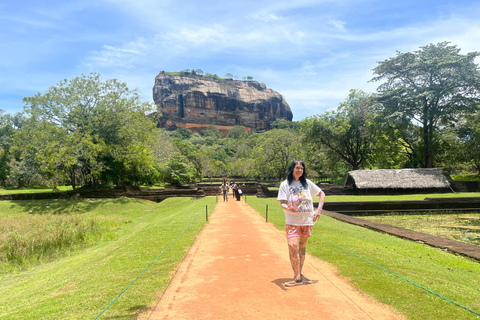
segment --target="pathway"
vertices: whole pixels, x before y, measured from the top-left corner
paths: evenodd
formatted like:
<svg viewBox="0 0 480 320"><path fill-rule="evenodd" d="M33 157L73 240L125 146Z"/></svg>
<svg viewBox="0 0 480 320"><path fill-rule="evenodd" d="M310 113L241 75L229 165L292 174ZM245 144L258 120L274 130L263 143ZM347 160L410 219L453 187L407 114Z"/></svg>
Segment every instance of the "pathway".
<svg viewBox="0 0 480 320"><path fill-rule="evenodd" d="M199 235L166 290L153 308L138 319L187 320L218 319L250 319L333 319L345 320L352 319L405 319L392 309L357 291L343 278L337 275L333 266L308 255L305 264L303 273L314 281L314 284L285 288L282 284L291 278L292 274L284 232L278 230L243 201L238 202L231 199L228 203L220 200L211 216L210 221Z"/></svg>

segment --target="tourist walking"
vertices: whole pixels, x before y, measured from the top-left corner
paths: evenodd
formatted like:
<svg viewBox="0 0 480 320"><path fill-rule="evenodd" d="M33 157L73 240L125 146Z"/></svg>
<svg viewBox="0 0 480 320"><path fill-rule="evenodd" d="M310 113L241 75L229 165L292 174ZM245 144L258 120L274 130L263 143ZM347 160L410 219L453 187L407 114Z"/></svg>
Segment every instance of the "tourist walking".
<svg viewBox="0 0 480 320"><path fill-rule="evenodd" d="M313 282L302 274L302 270L305 259L307 242L312 230L314 224L320 217L325 197L324 192L316 185L306 178L306 170L304 162L300 160L293 160L289 166L286 180L281 183L278 194L277 200L279 200L284 211L286 220L286 233L289 251L290 260L294 275L293 279L284 283L285 287L290 287L303 284L309 284ZM313 204L313 197L319 197L319 202L318 207L315 211Z"/></svg>
<svg viewBox="0 0 480 320"><path fill-rule="evenodd" d="M224 203L226 200L228 203L228 195L229 185L226 179L224 179L222 185L221 184L221 189L223 193L223 199Z"/></svg>
<svg viewBox="0 0 480 320"><path fill-rule="evenodd" d="M238 193L237 184L233 182L232 182L232 194L234 199L237 199L237 191Z"/></svg>
<svg viewBox="0 0 480 320"><path fill-rule="evenodd" d="M235 193L236 201L240 201L240 199L242 191L239 184L236 184L235 189Z"/></svg>

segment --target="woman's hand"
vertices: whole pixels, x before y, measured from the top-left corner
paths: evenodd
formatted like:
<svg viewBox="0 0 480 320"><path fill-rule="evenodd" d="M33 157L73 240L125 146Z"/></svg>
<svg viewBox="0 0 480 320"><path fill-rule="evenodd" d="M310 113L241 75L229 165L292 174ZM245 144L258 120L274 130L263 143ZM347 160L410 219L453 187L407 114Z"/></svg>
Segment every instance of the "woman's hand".
<svg viewBox="0 0 480 320"><path fill-rule="evenodd" d="M318 208L314 212L313 217L313 221L315 222L319 220L321 213L323 205L321 204L319 204Z"/></svg>
<svg viewBox="0 0 480 320"><path fill-rule="evenodd" d="M286 202L282 202L281 204L282 210L283 208L285 213L294 215L297 214L299 214L294 211L294 207L292 205L288 205Z"/></svg>

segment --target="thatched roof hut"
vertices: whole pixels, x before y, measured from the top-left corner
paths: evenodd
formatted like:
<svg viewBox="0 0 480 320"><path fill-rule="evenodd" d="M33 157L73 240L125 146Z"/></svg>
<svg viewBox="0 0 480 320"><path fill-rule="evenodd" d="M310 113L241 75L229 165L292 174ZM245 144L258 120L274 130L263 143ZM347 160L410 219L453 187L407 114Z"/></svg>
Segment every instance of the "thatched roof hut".
<svg viewBox="0 0 480 320"><path fill-rule="evenodd" d="M357 170L348 172L346 184L364 193L368 190L369 192L377 190L391 191L395 190L403 193L420 192L418 193L435 192L451 192L450 184L445 176L437 168L430 168L426 169L389 169L367 170Z"/></svg>

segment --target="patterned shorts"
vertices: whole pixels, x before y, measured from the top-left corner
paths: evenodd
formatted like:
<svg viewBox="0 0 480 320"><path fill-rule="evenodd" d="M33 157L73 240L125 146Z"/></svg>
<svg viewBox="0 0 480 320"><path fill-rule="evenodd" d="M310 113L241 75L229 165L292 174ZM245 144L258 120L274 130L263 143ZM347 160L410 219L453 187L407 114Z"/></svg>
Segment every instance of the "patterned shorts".
<svg viewBox="0 0 480 320"><path fill-rule="evenodd" d="M287 239L289 239L295 237L305 236L310 237L313 226L302 226L288 225L287 223L286 228Z"/></svg>

